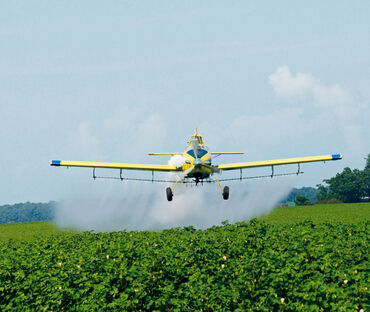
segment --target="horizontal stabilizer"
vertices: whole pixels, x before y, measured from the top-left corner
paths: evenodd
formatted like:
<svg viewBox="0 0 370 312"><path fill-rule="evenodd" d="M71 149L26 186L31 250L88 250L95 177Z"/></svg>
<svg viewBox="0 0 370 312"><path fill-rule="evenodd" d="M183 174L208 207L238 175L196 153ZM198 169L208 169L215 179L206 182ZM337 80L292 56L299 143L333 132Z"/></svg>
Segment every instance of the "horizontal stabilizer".
<svg viewBox="0 0 370 312"><path fill-rule="evenodd" d="M184 153L148 153L148 155L155 156L171 155L181 155Z"/></svg>
<svg viewBox="0 0 370 312"><path fill-rule="evenodd" d="M229 155L240 154L244 154L244 152L210 152L211 155ZM183 155L183 153L148 153L148 155L154 156L158 156L171 155L169 156L178 155Z"/></svg>

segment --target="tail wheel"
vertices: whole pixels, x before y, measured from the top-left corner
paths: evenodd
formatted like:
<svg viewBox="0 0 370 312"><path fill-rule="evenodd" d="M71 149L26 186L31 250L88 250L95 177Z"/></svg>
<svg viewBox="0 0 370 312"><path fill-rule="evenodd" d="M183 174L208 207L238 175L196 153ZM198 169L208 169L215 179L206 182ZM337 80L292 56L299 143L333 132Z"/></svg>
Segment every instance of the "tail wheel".
<svg viewBox="0 0 370 312"><path fill-rule="evenodd" d="M229 198L229 187L227 186L225 186L223 190L222 196L223 194L223 199L226 200Z"/></svg>
<svg viewBox="0 0 370 312"><path fill-rule="evenodd" d="M166 190L167 199L168 201L172 201L173 197L173 195L172 191L170 187L167 187Z"/></svg>

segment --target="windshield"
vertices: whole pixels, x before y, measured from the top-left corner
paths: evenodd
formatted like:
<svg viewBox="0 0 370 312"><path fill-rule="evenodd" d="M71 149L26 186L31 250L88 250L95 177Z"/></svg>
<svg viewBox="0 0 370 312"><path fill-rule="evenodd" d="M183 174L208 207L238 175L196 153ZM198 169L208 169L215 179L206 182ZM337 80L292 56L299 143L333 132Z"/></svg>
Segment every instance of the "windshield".
<svg viewBox="0 0 370 312"><path fill-rule="evenodd" d="M197 152L197 158L200 158L204 156L204 155L208 153L208 149L205 147L200 148L200 147L196 150ZM187 153L188 154L193 157L195 158L194 148L193 150L192 148L188 150Z"/></svg>

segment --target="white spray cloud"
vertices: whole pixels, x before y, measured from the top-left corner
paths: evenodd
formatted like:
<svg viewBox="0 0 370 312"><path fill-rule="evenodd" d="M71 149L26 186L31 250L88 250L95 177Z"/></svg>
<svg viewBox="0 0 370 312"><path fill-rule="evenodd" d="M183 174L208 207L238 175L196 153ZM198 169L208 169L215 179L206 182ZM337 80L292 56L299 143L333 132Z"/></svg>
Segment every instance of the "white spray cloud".
<svg viewBox="0 0 370 312"><path fill-rule="evenodd" d="M174 166L178 168L183 166L185 163L186 159L181 155L175 155L173 156L169 159L168 164Z"/></svg>
<svg viewBox="0 0 370 312"><path fill-rule="evenodd" d="M183 166L185 164L186 160L182 155L174 155L169 159L168 164L175 167L179 168ZM183 180L186 174L182 171L178 171L180 172L169 172L167 175L168 181L179 181ZM180 183L177 188L177 192L181 193L183 191L182 184ZM174 182L169 182L167 186L168 187L172 187Z"/></svg>
<svg viewBox="0 0 370 312"><path fill-rule="evenodd" d="M172 205L161 202L154 208L153 213L154 218L162 224L166 225L177 226L192 225L198 228L207 228L216 225L220 225L221 221L228 220L231 222L246 221L254 217L269 213L280 200L287 195L294 185L296 178L278 179L257 180L247 183L232 183L230 186L230 197L228 201L223 200L220 189L217 184L205 185L201 187L193 187L174 196L174 201Z"/></svg>
<svg viewBox="0 0 370 312"><path fill-rule="evenodd" d="M197 228L205 229L214 225L220 225L222 221L227 220L231 222L245 221L271 211L279 200L286 196L295 184L297 177L279 179L255 180L251 182L236 183L230 184L230 197L228 201L223 200L219 187L214 183L196 187L187 187L183 185L176 186L173 202L168 202L165 195L165 186L161 184L148 185L131 182L115 182L93 183L89 191L84 193L69 194L68 199L59 204L55 221L58 226L73 228L80 230L111 231L122 230L157 230L174 227L191 225Z"/></svg>

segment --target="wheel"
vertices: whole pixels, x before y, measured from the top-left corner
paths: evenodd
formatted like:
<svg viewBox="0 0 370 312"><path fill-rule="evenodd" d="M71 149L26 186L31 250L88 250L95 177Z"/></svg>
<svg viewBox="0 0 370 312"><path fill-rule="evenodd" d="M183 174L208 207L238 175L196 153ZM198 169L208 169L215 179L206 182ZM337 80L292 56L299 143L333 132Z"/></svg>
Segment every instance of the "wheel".
<svg viewBox="0 0 370 312"><path fill-rule="evenodd" d="M229 198L229 187L227 186L225 186L223 190L222 196L223 194L223 199L226 200Z"/></svg>
<svg viewBox="0 0 370 312"><path fill-rule="evenodd" d="M173 197L173 195L172 191L170 187L167 187L166 190L167 199L168 201L172 201Z"/></svg>

